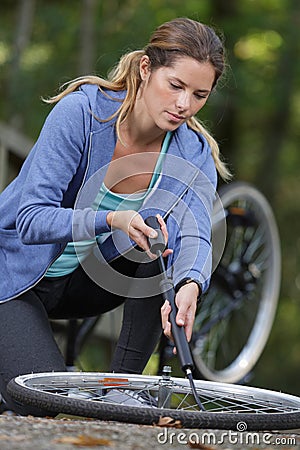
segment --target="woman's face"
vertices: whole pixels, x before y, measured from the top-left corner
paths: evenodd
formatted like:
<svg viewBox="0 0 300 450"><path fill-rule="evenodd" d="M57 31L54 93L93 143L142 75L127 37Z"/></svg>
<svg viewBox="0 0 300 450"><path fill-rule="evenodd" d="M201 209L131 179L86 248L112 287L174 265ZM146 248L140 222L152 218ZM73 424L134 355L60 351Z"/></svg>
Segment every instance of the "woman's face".
<svg viewBox="0 0 300 450"><path fill-rule="evenodd" d="M149 120L152 120L156 126L165 131L173 131L188 119L196 114L205 104L212 89L215 78L215 71L212 65L208 62L200 63L195 59L188 57L181 57L175 60L174 64L170 67L161 67L151 72L148 56L146 56L141 59L140 69L142 80L141 99L143 106L143 113L147 115Z"/></svg>

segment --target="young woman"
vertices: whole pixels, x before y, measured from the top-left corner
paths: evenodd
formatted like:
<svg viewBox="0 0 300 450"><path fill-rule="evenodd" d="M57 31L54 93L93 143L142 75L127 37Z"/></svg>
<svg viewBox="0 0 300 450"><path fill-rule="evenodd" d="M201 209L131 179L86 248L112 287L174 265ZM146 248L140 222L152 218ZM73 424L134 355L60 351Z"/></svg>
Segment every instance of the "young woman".
<svg viewBox="0 0 300 450"><path fill-rule="evenodd" d="M190 340L198 298L208 287L210 272L211 248L210 240L211 228L210 216L217 180L216 169L224 179L229 175L220 158L217 144L194 116L205 104L224 69L224 52L221 40L210 27L186 18L179 18L161 25L153 34L148 45L142 50L124 55L107 80L93 76L79 78L69 84L64 91L48 101L56 104L46 120L40 135L17 177L0 195L0 389L4 408L23 414L43 414L33 408L26 408L12 400L6 390L7 383L14 377L23 373L66 370L63 358L56 345L49 323L49 318L78 318L98 315L125 303L122 328L110 369L116 372L141 373L156 345L163 329L167 337L172 333L168 319L170 306L162 301L157 263L149 251L148 238L157 233L143 221L150 215L156 215L169 248L164 253L169 273L176 287L177 323L184 327Z"/></svg>

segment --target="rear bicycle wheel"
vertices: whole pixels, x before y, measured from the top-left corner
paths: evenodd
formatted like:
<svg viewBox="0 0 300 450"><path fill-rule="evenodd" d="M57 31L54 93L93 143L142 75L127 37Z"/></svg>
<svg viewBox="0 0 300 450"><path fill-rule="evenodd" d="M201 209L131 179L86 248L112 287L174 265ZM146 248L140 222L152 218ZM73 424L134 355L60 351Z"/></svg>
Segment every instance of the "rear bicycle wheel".
<svg viewBox="0 0 300 450"><path fill-rule="evenodd" d="M22 403L51 411L55 414L63 413L100 419L151 425L158 423L161 417L170 417L175 420L179 420L182 426L188 428L230 429L238 431L252 430L291 429L300 427L300 398L277 392L243 386L199 380L195 380L196 390L206 411L200 411L193 397L188 379L178 378L125 374L103 373L72 373L68 372L58 373L52 372L25 375L17 377L9 383L8 389L13 398ZM157 400L159 407L146 407L130 406L123 395L122 401L114 401L112 395L106 396L112 390L126 392L131 391L140 395L143 393Z"/></svg>
<svg viewBox="0 0 300 450"><path fill-rule="evenodd" d="M220 262L212 276L210 288L196 315L191 344L197 375L208 380L233 383L242 381L256 364L265 346L271 330L276 312L280 286L281 264L280 243L276 224L273 213L266 199L255 187L243 182L236 182L221 188L219 194L225 212L227 228L226 242Z"/></svg>

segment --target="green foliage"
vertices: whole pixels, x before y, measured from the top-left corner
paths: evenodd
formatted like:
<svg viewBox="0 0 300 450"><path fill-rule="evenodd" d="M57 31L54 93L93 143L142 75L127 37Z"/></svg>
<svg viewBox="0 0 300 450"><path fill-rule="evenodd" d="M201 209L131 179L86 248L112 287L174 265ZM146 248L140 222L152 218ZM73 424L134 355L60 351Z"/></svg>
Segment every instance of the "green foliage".
<svg viewBox="0 0 300 450"><path fill-rule="evenodd" d="M300 307L299 302L292 299L282 299L279 305L276 321L277 326L274 329L271 335L262 357L254 371L254 376L250 383L270 389L280 390L284 392L300 395L299 374L300 358L299 345L297 345L300 341L300 334L299 321Z"/></svg>

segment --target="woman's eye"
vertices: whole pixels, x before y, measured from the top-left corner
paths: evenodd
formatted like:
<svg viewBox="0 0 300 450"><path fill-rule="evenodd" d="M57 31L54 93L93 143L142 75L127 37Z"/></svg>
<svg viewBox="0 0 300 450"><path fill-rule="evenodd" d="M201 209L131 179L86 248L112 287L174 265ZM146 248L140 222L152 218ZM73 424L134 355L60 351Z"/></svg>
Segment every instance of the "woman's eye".
<svg viewBox="0 0 300 450"><path fill-rule="evenodd" d="M171 87L174 89L181 89L181 86L173 83L170 83Z"/></svg>
<svg viewBox="0 0 300 450"><path fill-rule="evenodd" d="M195 97L199 100L206 99L207 97L207 95L203 94L204 95L199 94L195 94Z"/></svg>

